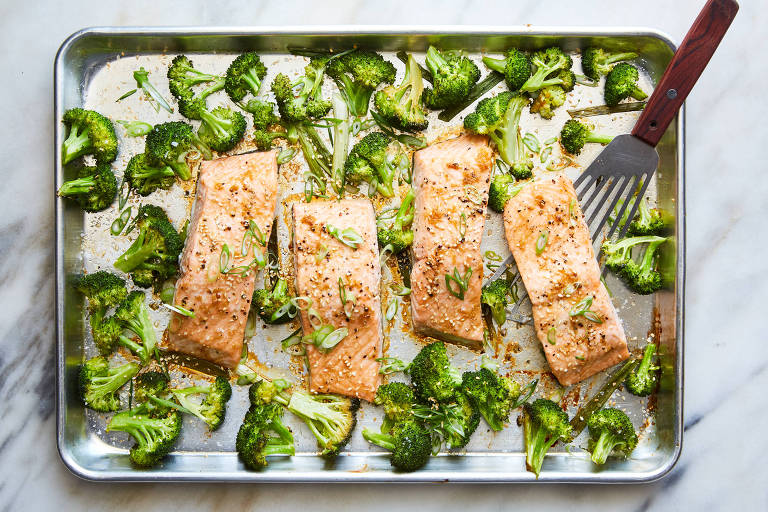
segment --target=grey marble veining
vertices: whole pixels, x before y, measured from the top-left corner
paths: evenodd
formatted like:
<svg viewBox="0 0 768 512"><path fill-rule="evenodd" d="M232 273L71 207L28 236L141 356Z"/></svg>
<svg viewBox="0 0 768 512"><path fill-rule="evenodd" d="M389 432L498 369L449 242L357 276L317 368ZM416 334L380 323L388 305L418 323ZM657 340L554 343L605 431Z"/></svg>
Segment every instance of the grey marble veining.
<svg viewBox="0 0 768 512"><path fill-rule="evenodd" d="M764 151L768 130L761 122L768 114L761 92L768 77L767 59L751 56L747 48L763 47L768 35L768 18L763 1L745 0L729 35L688 100L687 165L688 284L686 310L685 438L682 458L671 475L656 483L639 486L393 486L105 485L86 483L69 474L58 458L55 447L54 408L52 130L52 63L58 45L73 31L91 25L402 24L502 24L648 26L661 29L679 41L704 1L640 2L641 11L624 2L482 2L460 1L426 2L257 1L181 2L131 1L5 2L0 3L3 81L0 99L1 173L0 212L0 510L104 510L150 508L169 510L248 509L295 510L307 505L317 510L347 508L388 510L392 501L428 509L478 509L661 510L768 510L768 470L762 450L768 423L764 392L768 385L768 338L758 324L765 316L768 195Z"/></svg>

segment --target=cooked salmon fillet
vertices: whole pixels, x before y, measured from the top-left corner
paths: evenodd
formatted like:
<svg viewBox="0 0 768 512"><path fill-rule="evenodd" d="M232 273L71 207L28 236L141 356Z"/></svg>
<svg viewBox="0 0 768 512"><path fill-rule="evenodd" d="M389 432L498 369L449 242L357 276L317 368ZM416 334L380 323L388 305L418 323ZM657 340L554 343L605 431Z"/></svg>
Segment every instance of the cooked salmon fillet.
<svg viewBox="0 0 768 512"><path fill-rule="evenodd" d="M493 156L486 137L474 135L467 135L432 145L415 153L413 165L413 185L415 193L413 231L413 267L411 275L411 292L412 315L415 330L428 335L478 348L482 345L484 327L480 302L483 271L483 263L480 246L484 225ZM445 275L453 276L455 269L463 279L470 268L471 272L463 300L448 291ZM453 292L461 292L457 283L451 282Z"/></svg>
<svg viewBox="0 0 768 512"><path fill-rule="evenodd" d="M277 198L277 151L249 153L203 162L197 184L196 199L189 228L189 234L181 260L181 276L177 282L174 303L195 313L194 319L174 313L168 328L168 348L202 358L227 367L236 367L241 356L245 327L252 297L256 271L255 267L244 276L220 273L220 264L223 247L226 243L231 254L228 268L247 265L254 259L253 251L242 257L243 240L252 219L264 236L264 241L269 239ZM264 247L249 237L252 250L265 251Z"/></svg>
<svg viewBox="0 0 768 512"><path fill-rule="evenodd" d="M593 250L590 234L571 181L563 175L555 175L526 186L506 204L504 211L505 235L532 303L536 334L543 346L550 368L560 383L566 387L629 358L625 334L609 295L600 279L601 272ZM592 303L587 309L597 315L571 315L582 309L579 305L592 298ZM540 254L536 255L538 240Z"/></svg>
<svg viewBox="0 0 768 512"><path fill-rule="evenodd" d="M372 204L366 200L343 200L339 201L313 201L309 203L294 203L292 207L297 294L311 298L312 306L324 325L331 325L335 329L346 327L349 334L326 353L312 345L307 345L311 391L342 394L372 401L380 383L379 363L375 360L381 356L381 309L379 288L381 275L377 243L375 214ZM344 244L328 232L329 226L341 231L351 227L362 239L356 249ZM305 335L314 332L306 308L300 316ZM341 299L340 280L342 280L347 297L347 313Z"/></svg>

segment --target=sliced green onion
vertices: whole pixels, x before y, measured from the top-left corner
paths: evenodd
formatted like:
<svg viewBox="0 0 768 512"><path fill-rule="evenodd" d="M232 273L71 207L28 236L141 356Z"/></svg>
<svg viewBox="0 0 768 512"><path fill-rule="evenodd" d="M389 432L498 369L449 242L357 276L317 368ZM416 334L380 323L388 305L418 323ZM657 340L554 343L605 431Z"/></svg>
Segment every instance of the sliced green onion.
<svg viewBox="0 0 768 512"><path fill-rule="evenodd" d="M450 294L459 299L464 301L465 293L468 288L470 279L472 274L472 268L468 267L462 277L455 266L453 270L453 275L445 274L445 281L446 287ZM458 290L457 292L454 288L454 283Z"/></svg>
<svg viewBox="0 0 768 512"><path fill-rule="evenodd" d="M392 244L387 244L381 251L379 256L380 266L384 266L389 258L394 252L394 248Z"/></svg>
<svg viewBox="0 0 768 512"><path fill-rule="evenodd" d="M575 359L583 361L585 360L585 357L582 355L578 355L574 357L576 358Z"/></svg>
<svg viewBox="0 0 768 512"><path fill-rule="evenodd" d="M499 367L499 363L493 359L484 354L483 354L481 358L481 362L480 366L493 372L497 372Z"/></svg>
<svg viewBox="0 0 768 512"><path fill-rule="evenodd" d="M502 258L499 254L492 250L489 250L484 253L485 258L491 261L502 261Z"/></svg>
<svg viewBox="0 0 768 512"><path fill-rule="evenodd" d="M345 338L346 338L349 332L347 327L343 327L335 330L324 336L318 347L322 350L328 351L335 347L339 343Z"/></svg>
<svg viewBox="0 0 768 512"><path fill-rule="evenodd" d="M553 325L548 331L547 335L547 339L548 343L552 345L556 345L556 337L557 333L556 329Z"/></svg>
<svg viewBox="0 0 768 512"><path fill-rule="evenodd" d="M320 317L318 311L311 307L307 311L307 315L310 325L314 329L316 330L322 326L323 324L322 318Z"/></svg>
<svg viewBox="0 0 768 512"><path fill-rule="evenodd" d="M550 146L546 146L540 155L540 161L541 163L545 163L548 159L550 156L552 152L552 147Z"/></svg>
<svg viewBox="0 0 768 512"><path fill-rule="evenodd" d="M579 282L575 282L566 286L562 291L562 295L565 297L570 297L577 289L581 287L581 285Z"/></svg>
<svg viewBox="0 0 768 512"><path fill-rule="evenodd" d="M354 228L350 227L340 231L338 228L330 224L326 224L326 231L342 243L353 249L357 249L358 245L363 242L362 236L355 231Z"/></svg>
<svg viewBox="0 0 768 512"><path fill-rule="evenodd" d="M575 74L575 79L576 83L582 85L590 87L596 87L599 85L599 81L595 81L589 78L584 75L579 74Z"/></svg>
<svg viewBox="0 0 768 512"><path fill-rule="evenodd" d="M546 168L547 171L559 171L566 168L573 164L573 160L567 157L560 157L560 158L553 160Z"/></svg>
<svg viewBox="0 0 768 512"><path fill-rule="evenodd" d="M548 139L544 142L544 145L547 146L554 144L556 141L557 143L558 138L559 137L555 136Z"/></svg>
<svg viewBox="0 0 768 512"><path fill-rule="evenodd" d="M605 279L605 276L601 276L601 278L600 279L605 288L609 295L609 297L613 297L614 296L610 288L609 288Z"/></svg>
<svg viewBox="0 0 768 512"><path fill-rule="evenodd" d="M538 256L542 254L546 248L547 244L548 244L549 232L548 230L543 230L545 231L540 232L538 239L537 239L535 248L536 250L536 255Z"/></svg>
<svg viewBox="0 0 768 512"><path fill-rule="evenodd" d="M166 308L172 311L187 317L191 318L195 318L195 313L187 309L177 305L173 305L164 303L161 303L161 306Z"/></svg>
<svg viewBox="0 0 768 512"><path fill-rule="evenodd" d="M473 186L468 185L464 187L468 198L471 202L477 205L483 205L483 197L481 193L477 188Z"/></svg>
<svg viewBox="0 0 768 512"><path fill-rule="evenodd" d="M226 274L229 270L229 264L231 255L230 250L226 242L222 247L220 255L219 268L220 273Z"/></svg>
<svg viewBox="0 0 768 512"><path fill-rule="evenodd" d="M397 298L393 298L390 302L388 306L385 315L385 319L390 322L396 315L399 308L399 301Z"/></svg>
<svg viewBox="0 0 768 512"><path fill-rule="evenodd" d="M126 130L126 134L131 137L138 137L146 135L153 129L152 125L148 123L140 121L136 121L116 120L116 122L122 125Z"/></svg>
<svg viewBox="0 0 768 512"><path fill-rule="evenodd" d="M569 206L569 216L572 218L576 219L577 217L575 207L576 209L576 200L575 198L570 201Z"/></svg>
<svg viewBox="0 0 768 512"><path fill-rule="evenodd" d="M280 342L283 350L284 350L292 346L297 345L301 343L301 328L298 328Z"/></svg>
<svg viewBox="0 0 768 512"><path fill-rule="evenodd" d="M286 315L290 318L294 318L298 313L298 308L293 304L289 301L283 305L271 315L270 320L273 322L282 317Z"/></svg>
<svg viewBox="0 0 768 512"><path fill-rule="evenodd" d="M172 304L175 293L175 284L167 284L169 285L164 285L159 295L161 300L165 303Z"/></svg>
<svg viewBox="0 0 768 512"><path fill-rule="evenodd" d="M540 144L537 138L534 134L530 133L526 133L526 134L523 138L523 142L533 153L538 153L540 149Z"/></svg>
<svg viewBox="0 0 768 512"><path fill-rule="evenodd" d="M321 243L315 255L315 261L318 263L324 259L326 259L325 258L329 251L328 247L325 243Z"/></svg>
<svg viewBox="0 0 768 512"><path fill-rule="evenodd" d="M404 286L403 286L399 289L394 289L392 290L395 295L400 296L407 296L411 294L411 288Z"/></svg>
<svg viewBox="0 0 768 512"><path fill-rule="evenodd" d="M130 207L121 212L119 216L111 225L110 229L110 233L114 236L118 236L123 230L128 223L131 217L132 212L132 208Z"/></svg>
<svg viewBox="0 0 768 512"><path fill-rule="evenodd" d="M303 296L298 296L291 299L290 301L298 310L303 311L307 310L311 307L312 303L311 297Z"/></svg>
<svg viewBox="0 0 768 512"><path fill-rule="evenodd" d="M538 379L533 379L535 380L529 382L522 390L520 395L511 408L516 408L522 405L528 401L535 391L538 383Z"/></svg>
<svg viewBox="0 0 768 512"><path fill-rule="evenodd" d="M136 93L138 89L132 89L124 94L118 98L117 98L116 102L118 102Z"/></svg>
<svg viewBox="0 0 768 512"><path fill-rule="evenodd" d="M409 365L405 363L401 360L397 358L393 357L380 357L375 360L380 363L379 373L384 375L397 372L404 372L408 369Z"/></svg>
<svg viewBox="0 0 768 512"><path fill-rule="evenodd" d="M398 134L395 138L401 143L412 148L417 149L421 149L426 147L426 140L422 137L416 137L411 135L405 134Z"/></svg>
<svg viewBox="0 0 768 512"><path fill-rule="evenodd" d="M588 311L592 304L594 300L592 296L587 296L580 301L570 310L569 314L571 317L583 315L587 311Z"/></svg>
<svg viewBox="0 0 768 512"><path fill-rule="evenodd" d="M289 162L293 159L297 152L294 148L285 148L280 151L277 157L277 165L281 165L285 164Z"/></svg>
<svg viewBox="0 0 768 512"><path fill-rule="evenodd" d="M467 229L467 222L466 215L463 211L460 216L459 227L460 241L464 241Z"/></svg>
<svg viewBox="0 0 768 512"><path fill-rule="evenodd" d="M589 310L583 313L583 315L586 319L598 324L602 324L603 320L601 316L597 313L593 311Z"/></svg>

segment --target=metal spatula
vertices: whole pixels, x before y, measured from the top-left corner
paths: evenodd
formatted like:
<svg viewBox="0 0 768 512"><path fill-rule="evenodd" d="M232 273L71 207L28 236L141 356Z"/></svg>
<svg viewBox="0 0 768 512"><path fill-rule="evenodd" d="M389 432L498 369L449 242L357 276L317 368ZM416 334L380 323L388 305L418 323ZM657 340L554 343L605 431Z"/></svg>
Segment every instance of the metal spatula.
<svg viewBox="0 0 768 512"><path fill-rule="evenodd" d="M637 198L642 198L649 185L659 159L656 146L711 58L737 13L739 6L734 0L709 0L694 22L654 90L631 133L617 136L583 172L574 183L581 206L591 230L593 243L599 236L601 231L617 204L621 204L616 219L622 219L629 209L628 219L634 218L640 201L631 200L637 191ZM511 255L499 267L489 281L497 280L515 260ZM626 221L619 234L620 238L625 235L630 222ZM608 234L609 238L613 235L620 223L614 222ZM514 306L514 316L525 297Z"/></svg>

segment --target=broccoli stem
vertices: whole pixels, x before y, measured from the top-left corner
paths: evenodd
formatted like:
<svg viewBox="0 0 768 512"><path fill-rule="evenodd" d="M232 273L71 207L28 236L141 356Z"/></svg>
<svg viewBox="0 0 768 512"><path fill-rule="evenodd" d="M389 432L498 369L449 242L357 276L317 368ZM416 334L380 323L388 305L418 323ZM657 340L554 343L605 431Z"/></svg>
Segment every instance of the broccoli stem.
<svg viewBox="0 0 768 512"><path fill-rule="evenodd" d="M62 149L62 156L63 164L67 164L73 160L86 153L91 149L91 145L89 135L87 130L80 131L80 126L73 124L70 128L70 132L68 138L63 142Z"/></svg>
<svg viewBox="0 0 768 512"><path fill-rule="evenodd" d="M231 120L218 117L204 108L200 113L201 120L204 123L216 133L217 137L222 138L228 137L232 130L234 124Z"/></svg>
<svg viewBox="0 0 768 512"><path fill-rule="evenodd" d="M421 69L414 57L409 55L408 63L406 69L406 73L403 81L403 85L410 88L410 92L407 104L410 106L417 104L420 100L424 88Z"/></svg>
<svg viewBox="0 0 768 512"><path fill-rule="evenodd" d="M264 450L265 455L293 455L295 452L295 447L292 434L288 428L280 421L272 420L270 427L274 432L278 434L278 438L270 438Z"/></svg>
<svg viewBox="0 0 768 512"><path fill-rule="evenodd" d="M368 429L364 429L362 433L365 440L369 442L377 445L389 451L394 451L395 448L393 436L385 434L372 431Z"/></svg>
<svg viewBox="0 0 768 512"><path fill-rule="evenodd" d="M175 176L173 169L169 166L159 168L152 168L148 167L142 168L142 170L133 174L135 179L146 179L168 177Z"/></svg>
<svg viewBox="0 0 768 512"><path fill-rule="evenodd" d="M333 143L332 170L334 187L337 193L340 197L344 195L345 181L345 175L344 166L347 156L350 137L349 111L348 105L341 96L334 94L332 98L334 117L342 121L333 127Z"/></svg>
<svg viewBox="0 0 768 512"><path fill-rule="evenodd" d="M637 100L643 100L647 98L648 94L643 91L643 90L636 86L634 86L631 93L630 94L631 97Z"/></svg>
<svg viewBox="0 0 768 512"><path fill-rule="evenodd" d="M526 438L526 463L527 469L534 472L538 477L545 456L548 450L557 442L558 438L554 436L548 441L544 428L535 428L528 424L524 434ZM529 432L534 429L536 432ZM529 419L526 423L530 423Z"/></svg>
<svg viewBox="0 0 768 512"><path fill-rule="evenodd" d="M343 82L340 90L348 107L351 114L357 117L364 117L367 113L370 100L373 90L358 84L351 80L346 74L342 74L339 79Z"/></svg>
<svg viewBox="0 0 768 512"><path fill-rule="evenodd" d="M656 351L656 347L654 343L649 343L645 348L641 361L637 368L636 373L641 374L645 374L650 372L652 368L653 357Z"/></svg>
<svg viewBox="0 0 768 512"><path fill-rule="evenodd" d="M404 197L396 215L395 221L393 225L393 230L401 231L405 225L407 225L411 223L413 219L413 212L409 210L415 196L413 189L410 189L406 196Z"/></svg>
<svg viewBox="0 0 768 512"><path fill-rule="evenodd" d="M136 240L116 261L114 265L118 270L128 273L142 265L145 261L156 253L156 247L151 244L144 244L147 232L146 228L142 227Z"/></svg>
<svg viewBox="0 0 768 512"><path fill-rule="evenodd" d="M523 98L517 97L510 100L500 129L490 134L497 147L499 154L504 162L511 166L520 160L524 154L524 147L519 131L519 123L522 110L526 102Z"/></svg>
<svg viewBox="0 0 768 512"><path fill-rule="evenodd" d="M135 364L125 364L116 368L110 368L107 376L97 376L92 378L93 390L94 395L107 396L115 392L123 386L136 372L138 368Z"/></svg>
<svg viewBox="0 0 768 512"><path fill-rule="evenodd" d="M442 55L434 46L430 46L427 51L425 59L425 63L432 74L435 75L439 69L443 67L448 65L448 63Z"/></svg>
<svg viewBox="0 0 768 512"><path fill-rule="evenodd" d="M595 442L591 457L591 460L596 464L603 465L617 443L617 439L607 431L603 431L597 441Z"/></svg>
<svg viewBox="0 0 768 512"><path fill-rule="evenodd" d="M257 69L252 67L248 69L248 71L241 76L241 80L245 82L251 90L252 94L255 96L257 96L261 87L261 80L258 75Z"/></svg>
<svg viewBox="0 0 768 512"><path fill-rule="evenodd" d="M587 142L604 144L608 144L612 141L614 137L610 136L597 134L590 132L587 136L585 140Z"/></svg>
<svg viewBox="0 0 768 512"><path fill-rule="evenodd" d="M65 182L59 190L57 194L64 197L77 195L89 192L95 185L95 176L87 176L89 177L79 178Z"/></svg>
<svg viewBox="0 0 768 512"><path fill-rule="evenodd" d="M638 56L637 53L631 52L621 53L613 54L605 59L604 64L607 65L612 64L619 61L635 59Z"/></svg>
<svg viewBox="0 0 768 512"><path fill-rule="evenodd" d="M486 56L484 56L482 60L487 67L492 70L504 74L506 67L506 58L496 59Z"/></svg>
<svg viewBox="0 0 768 512"><path fill-rule="evenodd" d="M660 240L655 240L650 242L643 255L640 266L640 274L648 272L652 268L654 256L656 251L658 247L666 241L664 238ZM658 237L652 237L657 239Z"/></svg>

